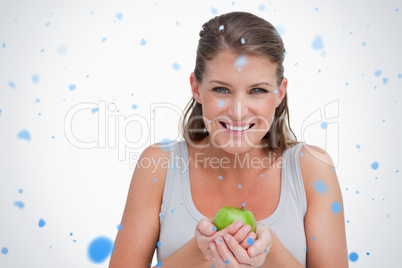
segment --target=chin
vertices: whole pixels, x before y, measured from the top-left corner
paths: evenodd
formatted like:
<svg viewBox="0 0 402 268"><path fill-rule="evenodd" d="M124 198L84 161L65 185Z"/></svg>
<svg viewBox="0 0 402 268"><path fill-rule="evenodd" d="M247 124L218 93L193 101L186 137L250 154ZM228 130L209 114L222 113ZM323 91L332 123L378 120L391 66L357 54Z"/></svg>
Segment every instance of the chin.
<svg viewBox="0 0 402 268"><path fill-rule="evenodd" d="M240 148L236 146L237 147L233 147L227 146L223 148L222 148L225 152L233 155L242 155L247 153L251 148L252 147L243 148L246 146L240 147Z"/></svg>
<svg viewBox="0 0 402 268"><path fill-rule="evenodd" d="M253 139L247 140L244 138L238 139L235 137L230 138L216 137L214 144L216 147L220 148L226 152L230 154L244 154L250 151L251 149L256 148L260 148L261 146L261 141L257 142L252 140Z"/></svg>

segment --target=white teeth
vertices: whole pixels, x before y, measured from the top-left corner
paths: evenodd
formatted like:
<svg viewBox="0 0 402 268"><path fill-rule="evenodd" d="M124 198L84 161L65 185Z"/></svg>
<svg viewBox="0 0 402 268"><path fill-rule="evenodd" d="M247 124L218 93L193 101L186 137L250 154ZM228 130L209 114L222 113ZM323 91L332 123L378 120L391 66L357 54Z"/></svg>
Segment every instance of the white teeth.
<svg viewBox="0 0 402 268"><path fill-rule="evenodd" d="M233 131L244 131L250 128L251 126L251 124L243 127L232 126L228 124L224 123L225 127L226 128Z"/></svg>

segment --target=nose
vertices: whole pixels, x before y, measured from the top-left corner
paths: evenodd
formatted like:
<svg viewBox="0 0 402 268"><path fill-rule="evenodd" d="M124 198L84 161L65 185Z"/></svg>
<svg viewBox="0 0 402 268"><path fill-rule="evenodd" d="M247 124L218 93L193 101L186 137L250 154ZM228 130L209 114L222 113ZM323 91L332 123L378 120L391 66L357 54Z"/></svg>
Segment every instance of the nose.
<svg viewBox="0 0 402 268"><path fill-rule="evenodd" d="M228 113L230 117L234 120L238 121L242 121L245 117L246 118L249 112L249 105L246 99L244 98L234 98L230 105Z"/></svg>

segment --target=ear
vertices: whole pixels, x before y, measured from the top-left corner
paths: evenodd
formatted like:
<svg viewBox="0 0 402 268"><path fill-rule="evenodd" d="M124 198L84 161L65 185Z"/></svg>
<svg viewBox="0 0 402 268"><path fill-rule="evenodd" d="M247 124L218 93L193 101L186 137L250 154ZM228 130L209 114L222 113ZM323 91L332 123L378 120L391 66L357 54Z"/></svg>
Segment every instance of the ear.
<svg viewBox="0 0 402 268"><path fill-rule="evenodd" d="M191 89L193 97L198 103L202 104L201 102L201 98L199 92L199 84L196 79L194 72L193 71L190 75L190 79Z"/></svg>
<svg viewBox="0 0 402 268"><path fill-rule="evenodd" d="M285 96L287 89L287 85L288 81L287 78L284 77L282 80L281 84L278 89L277 97L276 102L276 108L280 105L282 101Z"/></svg>

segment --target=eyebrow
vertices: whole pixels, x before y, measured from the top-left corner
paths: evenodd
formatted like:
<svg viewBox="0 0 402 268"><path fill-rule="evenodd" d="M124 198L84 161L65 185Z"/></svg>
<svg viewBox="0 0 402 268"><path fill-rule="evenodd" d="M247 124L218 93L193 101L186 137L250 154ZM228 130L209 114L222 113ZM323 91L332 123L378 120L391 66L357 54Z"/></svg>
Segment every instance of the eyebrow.
<svg viewBox="0 0 402 268"><path fill-rule="evenodd" d="M227 86L231 86L231 85L227 83L222 81L213 80L208 83L211 83L213 82ZM250 87L254 87L264 84L272 87L272 85L266 82L259 82L261 83L257 83L250 86Z"/></svg>

